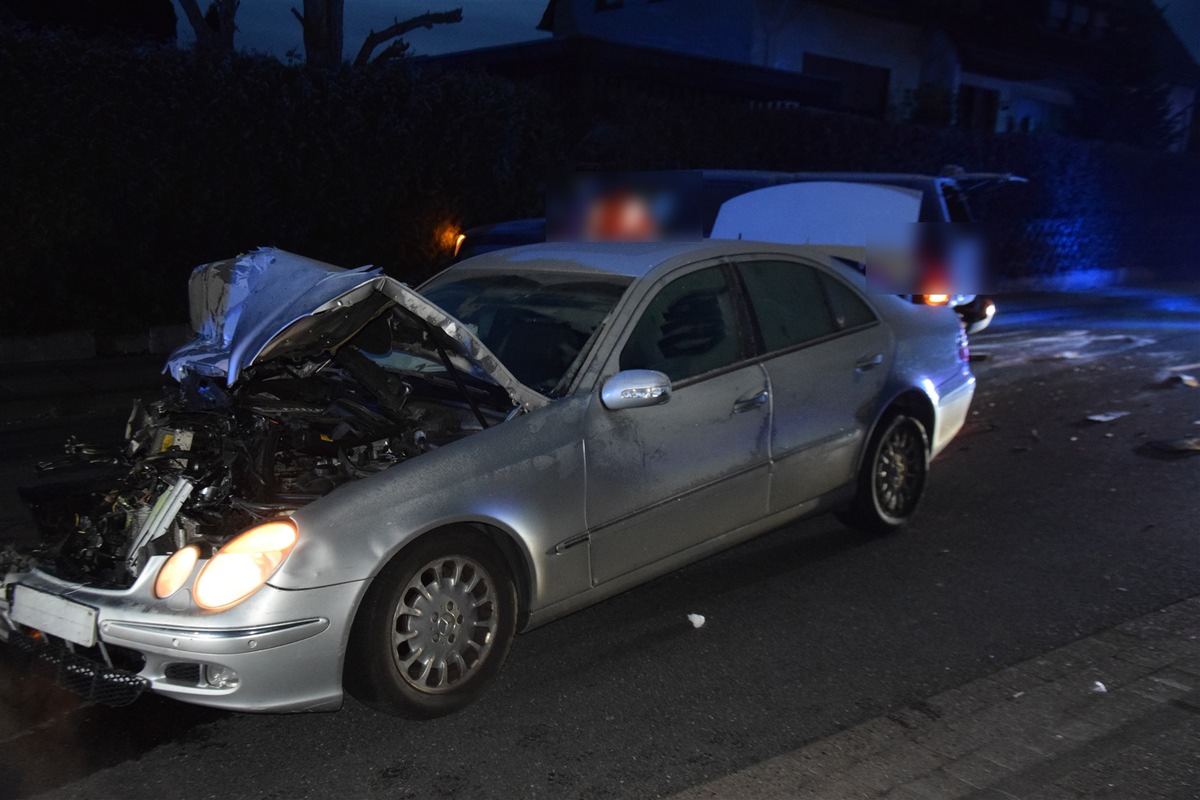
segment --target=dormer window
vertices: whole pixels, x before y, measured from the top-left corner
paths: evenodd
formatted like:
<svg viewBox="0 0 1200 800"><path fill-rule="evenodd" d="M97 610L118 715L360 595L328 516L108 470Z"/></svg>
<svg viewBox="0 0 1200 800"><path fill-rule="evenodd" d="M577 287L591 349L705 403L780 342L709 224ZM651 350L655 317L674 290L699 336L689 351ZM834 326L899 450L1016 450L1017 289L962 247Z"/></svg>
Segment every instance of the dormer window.
<svg viewBox="0 0 1200 800"><path fill-rule="evenodd" d="M1090 3L1071 0L1051 0L1048 7L1047 21L1049 30L1075 37L1084 37L1096 40L1102 39L1108 26L1108 15L1106 11L1095 8Z"/></svg>
<svg viewBox="0 0 1200 800"><path fill-rule="evenodd" d="M1062 30L1065 26L1065 22L1069 13L1069 4L1064 0L1051 0L1049 7L1049 27L1053 30Z"/></svg>

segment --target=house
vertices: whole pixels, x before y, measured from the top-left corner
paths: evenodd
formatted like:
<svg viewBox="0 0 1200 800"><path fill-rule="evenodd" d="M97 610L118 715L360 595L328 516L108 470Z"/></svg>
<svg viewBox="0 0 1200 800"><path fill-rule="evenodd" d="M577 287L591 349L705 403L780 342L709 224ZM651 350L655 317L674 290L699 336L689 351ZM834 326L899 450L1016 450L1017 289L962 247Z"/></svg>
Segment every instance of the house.
<svg viewBox="0 0 1200 800"><path fill-rule="evenodd" d="M1200 88L1200 68L1150 0L906 0L632 0L549 0L539 28L553 34L553 42L588 40L753 68L763 75L791 75L824 82L834 88L817 105L877 117L892 114L926 122L994 132L1063 131L1076 108L1114 76L1114 64L1124 63L1143 75L1121 74L1119 80L1144 82L1140 88L1161 98L1167 117L1178 132L1170 149L1184 149Z"/></svg>

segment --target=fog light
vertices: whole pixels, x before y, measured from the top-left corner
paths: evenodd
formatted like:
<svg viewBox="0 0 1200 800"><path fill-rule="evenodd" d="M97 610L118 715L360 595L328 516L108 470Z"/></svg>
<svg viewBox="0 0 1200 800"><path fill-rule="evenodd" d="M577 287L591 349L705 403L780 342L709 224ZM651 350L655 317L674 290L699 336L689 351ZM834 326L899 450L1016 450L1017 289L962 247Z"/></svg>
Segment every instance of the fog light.
<svg viewBox="0 0 1200 800"><path fill-rule="evenodd" d="M204 668L205 682L211 687L219 689L229 689L236 688L239 682L239 679L235 671L227 667L209 665Z"/></svg>

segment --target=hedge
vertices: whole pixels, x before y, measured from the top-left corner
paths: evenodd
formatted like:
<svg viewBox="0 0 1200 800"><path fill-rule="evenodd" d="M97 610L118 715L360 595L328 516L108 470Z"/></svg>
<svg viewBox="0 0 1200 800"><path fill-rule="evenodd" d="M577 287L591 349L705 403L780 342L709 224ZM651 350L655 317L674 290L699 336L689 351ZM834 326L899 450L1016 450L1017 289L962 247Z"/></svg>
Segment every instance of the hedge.
<svg viewBox="0 0 1200 800"><path fill-rule="evenodd" d="M1200 162L1195 155L1166 154L1050 136L992 135L891 123L798 108L773 108L640 96L635 92L578 91L564 97L478 75L419 73L407 66L322 72L249 55L219 61L171 48L125 49L73 39L0 30L0 86L5 87L5 113L0 116L0 243L9 301L0 334L91 328L113 332L186 319L185 280L193 266L263 245L274 245L346 266L374 263L406 281L417 282L445 263L447 230L541 213L547 178L575 165L646 169L733 168L937 172L950 162L977 171L1010 171L1031 178L1032 184L994 193L975 204L998 225L1002 266L1009 277L1052 276L1084 269L1137 269L1172 276L1193 276L1200 237Z"/></svg>
<svg viewBox="0 0 1200 800"><path fill-rule="evenodd" d="M257 56L215 60L172 49L123 50L70 39L0 32L0 86L5 86L5 112L0 118L0 239L11 302L0 324L7 333L92 327L115 330L186 319L185 280L193 266L262 245L274 245L350 267L371 262L414 282L429 274L442 252L437 233L473 219L518 217L539 213L544 192L540 179L562 160L556 122L538 97L509 83L464 74L419 81L405 69L316 72Z"/></svg>

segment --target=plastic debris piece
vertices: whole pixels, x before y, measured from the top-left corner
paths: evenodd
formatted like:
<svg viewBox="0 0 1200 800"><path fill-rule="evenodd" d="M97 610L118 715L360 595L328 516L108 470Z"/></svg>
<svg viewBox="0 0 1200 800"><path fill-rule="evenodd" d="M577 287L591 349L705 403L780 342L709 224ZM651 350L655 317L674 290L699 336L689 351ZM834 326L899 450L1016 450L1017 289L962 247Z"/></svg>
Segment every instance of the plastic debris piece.
<svg viewBox="0 0 1200 800"><path fill-rule="evenodd" d="M1182 453L1200 452L1200 437L1184 437L1175 439L1155 440L1148 442L1149 446L1161 451L1167 452Z"/></svg>
<svg viewBox="0 0 1200 800"><path fill-rule="evenodd" d="M1098 693L1107 693L1107 689L1104 683L1099 681L1095 681L1092 688L1092 691Z"/></svg>
<svg viewBox="0 0 1200 800"><path fill-rule="evenodd" d="M1018 699L1026 694L1025 693L1024 691L1018 691L1012 695L1012 699Z"/></svg>
<svg viewBox="0 0 1200 800"><path fill-rule="evenodd" d="M1088 421L1099 423L1107 423L1131 414L1127 411L1110 411L1108 412L1093 414L1086 417Z"/></svg>
<svg viewBox="0 0 1200 800"><path fill-rule="evenodd" d="M1070 441L1074 442L1078 441L1078 437L1076 436L1072 436L1071 438L1070 436Z"/></svg>
<svg viewBox="0 0 1200 800"><path fill-rule="evenodd" d="M694 628L699 629L704 625L706 620L703 615L690 613L687 614L687 618Z"/></svg>
<svg viewBox="0 0 1200 800"><path fill-rule="evenodd" d="M1180 373L1170 376L1161 382L1161 387L1168 388L1179 385L1193 388L1200 388L1200 380L1189 374Z"/></svg>

